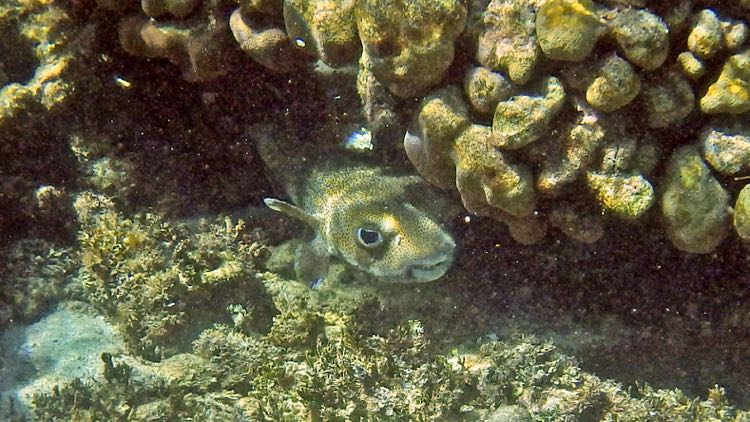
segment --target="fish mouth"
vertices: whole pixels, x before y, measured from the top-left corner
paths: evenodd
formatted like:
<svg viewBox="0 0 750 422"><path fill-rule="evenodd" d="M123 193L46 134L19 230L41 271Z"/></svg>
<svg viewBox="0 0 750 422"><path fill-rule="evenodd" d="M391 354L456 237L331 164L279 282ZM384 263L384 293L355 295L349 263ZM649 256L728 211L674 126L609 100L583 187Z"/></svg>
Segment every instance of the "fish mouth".
<svg viewBox="0 0 750 422"><path fill-rule="evenodd" d="M409 280L419 282L427 282L436 280L442 277L448 270L452 264L453 260L452 254L446 254L415 264L410 265L406 270L406 274Z"/></svg>

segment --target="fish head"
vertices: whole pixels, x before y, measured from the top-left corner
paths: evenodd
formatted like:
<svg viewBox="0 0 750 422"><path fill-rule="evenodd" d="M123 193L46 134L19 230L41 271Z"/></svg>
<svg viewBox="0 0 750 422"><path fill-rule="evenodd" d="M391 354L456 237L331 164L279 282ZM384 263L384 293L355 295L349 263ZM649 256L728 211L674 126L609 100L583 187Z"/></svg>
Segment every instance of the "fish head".
<svg viewBox="0 0 750 422"><path fill-rule="evenodd" d="M405 201L375 201L361 200L351 202L333 211L324 233L333 252L353 266L385 281L404 282L426 282L435 280L443 276L453 263L456 245L451 235L428 213Z"/></svg>

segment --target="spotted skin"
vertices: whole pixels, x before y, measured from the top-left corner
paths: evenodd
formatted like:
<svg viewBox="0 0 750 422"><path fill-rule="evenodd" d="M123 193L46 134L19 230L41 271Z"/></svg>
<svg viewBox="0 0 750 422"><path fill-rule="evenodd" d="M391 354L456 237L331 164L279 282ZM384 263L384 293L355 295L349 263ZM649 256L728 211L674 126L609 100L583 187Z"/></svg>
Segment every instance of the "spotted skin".
<svg viewBox="0 0 750 422"><path fill-rule="evenodd" d="M292 203L269 198L265 200L269 207L304 221L314 230L314 239L298 252L295 269L300 279L314 281L325 277L329 257L337 257L381 280L396 282L424 282L436 280L445 274L453 262L455 243L451 236L440 224L438 214L432 211L441 201L420 177L388 174L385 169L362 163L340 161L338 164L332 161L317 165L297 179L299 183L286 186Z"/></svg>

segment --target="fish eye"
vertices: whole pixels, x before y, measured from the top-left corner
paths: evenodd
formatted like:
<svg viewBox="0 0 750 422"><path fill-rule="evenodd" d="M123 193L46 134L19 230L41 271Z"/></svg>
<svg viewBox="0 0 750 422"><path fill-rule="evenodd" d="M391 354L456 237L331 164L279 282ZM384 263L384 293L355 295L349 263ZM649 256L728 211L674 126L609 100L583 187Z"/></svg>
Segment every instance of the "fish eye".
<svg viewBox="0 0 750 422"><path fill-rule="evenodd" d="M371 230L363 228L359 228L357 231L357 238L361 245L367 248L372 248L376 247L381 244L383 240L383 236L379 231L375 230Z"/></svg>

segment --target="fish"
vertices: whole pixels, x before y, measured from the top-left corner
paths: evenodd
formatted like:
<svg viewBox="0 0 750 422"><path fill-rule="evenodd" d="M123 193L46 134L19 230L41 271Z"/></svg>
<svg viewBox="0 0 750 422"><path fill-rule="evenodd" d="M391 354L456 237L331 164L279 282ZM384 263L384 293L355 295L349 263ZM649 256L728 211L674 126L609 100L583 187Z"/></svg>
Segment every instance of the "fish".
<svg viewBox="0 0 750 422"><path fill-rule="evenodd" d="M331 259L339 259L381 281L408 283L430 282L443 277L452 266L456 250L456 242L445 227L445 222L452 214L451 208L440 194L419 176L401 173L343 152L323 153L318 149L315 156L307 154L283 154L285 141L277 141L259 148L263 159L280 178L289 200L268 197L263 200L269 208L303 222L311 231L310 239L299 246L295 253L295 272L298 278L314 288L319 287L326 278Z"/></svg>

